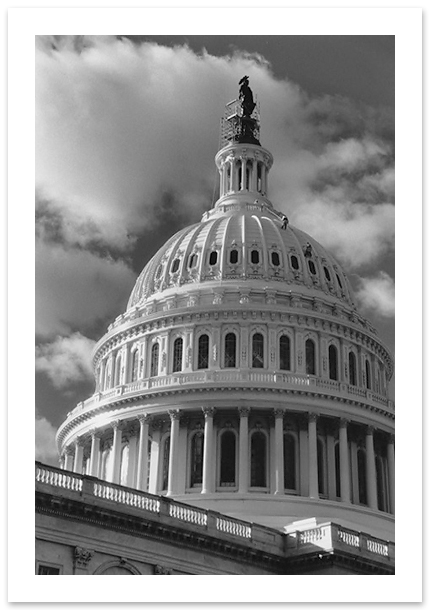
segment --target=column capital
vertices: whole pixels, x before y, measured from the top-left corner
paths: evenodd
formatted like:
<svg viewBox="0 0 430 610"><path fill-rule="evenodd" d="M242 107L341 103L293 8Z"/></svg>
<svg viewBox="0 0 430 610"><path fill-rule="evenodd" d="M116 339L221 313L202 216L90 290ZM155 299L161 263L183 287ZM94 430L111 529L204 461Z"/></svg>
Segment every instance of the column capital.
<svg viewBox="0 0 430 610"><path fill-rule="evenodd" d="M95 438L96 438L100 439L102 434L98 429L94 428L90 430L89 433L92 439Z"/></svg>
<svg viewBox="0 0 430 610"><path fill-rule="evenodd" d="M202 407L203 415L204 413L204 418L206 419L210 417L213 418L213 417L215 413L215 408L213 407Z"/></svg>
<svg viewBox="0 0 430 610"><path fill-rule="evenodd" d="M114 431L118 429L118 430L122 431L123 427L123 423L122 420L117 420L110 422L110 425Z"/></svg>
<svg viewBox="0 0 430 610"><path fill-rule="evenodd" d="M147 413L143 413L138 415L137 418L139 422L141 427L146 424L149 424L151 420L151 415Z"/></svg>
<svg viewBox="0 0 430 610"><path fill-rule="evenodd" d="M318 419L319 415L317 413L311 412L312 413L308 413L308 422L314 422L316 423Z"/></svg>
<svg viewBox="0 0 430 610"><path fill-rule="evenodd" d="M175 420L180 420L181 416L181 411L178 409L173 410L172 408L172 410L168 410L169 415L172 422Z"/></svg>
<svg viewBox="0 0 430 610"><path fill-rule="evenodd" d="M277 408L273 410L274 415L275 419L283 419L284 417L285 412L283 409Z"/></svg>
<svg viewBox="0 0 430 610"><path fill-rule="evenodd" d="M240 418L244 417L248 417L250 413L251 409L252 408L245 406L239 407L239 412Z"/></svg>
<svg viewBox="0 0 430 610"><path fill-rule="evenodd" d="M63 452L66 456L68 455L70 456L74 455L74 448L72 446L68 445L69 446L66 446Z"/></svg>
<svg viewBox="0 0 430 610"><path fill-rule="evenodd" d="M394 433L390 433L388 436L388 444L393 444L394 446L395 440L395 435Z"/></svg>
<svg viewBox="0 0 430 610"><path fill-rule="evenodd" d="M85 436L81 436L77 438L76 438L74 442L75 446L78 447L84 447L85 443Z"/></svg>
<svg viewBox="0 0 430 610"><path fill-rule="evenodd" d="M376 430L376 427L370 425L366 427L366 435L371 436L373 436Z"/></svg>
<svg viewBox="0 0 430 610"><path fill-rule="evenodd" d="M347 427L350 422L350 420L346 418L341 418L340 421L340 427L343 428L347 428Z"/></svg>

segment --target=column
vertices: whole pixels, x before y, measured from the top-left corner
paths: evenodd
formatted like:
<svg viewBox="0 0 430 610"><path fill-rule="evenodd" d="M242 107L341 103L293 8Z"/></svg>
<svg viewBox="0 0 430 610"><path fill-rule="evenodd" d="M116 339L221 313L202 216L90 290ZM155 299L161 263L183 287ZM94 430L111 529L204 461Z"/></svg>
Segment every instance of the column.
<svg viewBox="0 0 430 610"><path fill-rule="evenodd" d="M275 450L276 454L275 463L275 495L284 494L284 449L283 426L284 411L281 409L275 409L274 413L275 417Z"/></svg>
<svg viewBox="0 0 430 610"><path fill-rule="evenodd" d="M252 161L252 172L251 185L251 189L249 190L256 191L257 191L257 160L254 158Z"/></svg>
<svg viewBox="0 0 430 610"><path fill-rule="evenodd" d="M149 428L149 423L150 419L147 413L138 416L140 426L140 430L138 450L137 471L137 476L136 487L140 490L147 491L148 465Z"/></svg>
<svg viewBox="0 0 430 610"><path fill-rule="evenodd" d="M366 468L367 490L367 501L370 508L377 510L378 506L377 497L376 471L374 447L374 427L368 426L366 433Z"/></svg>
<svg viewBox="0 0 430 610"><path fill-rule="evenodd" d="M96 477L98 476L99 467L100 459L100 437L94 429L91 433L91 443L90 466L90 475Z"/></svg>
<svg viewBox="0 0 430 610"><path fill-rule="evenodd" d="M169 413L171 421L170 446L169 461L168 483L167 496L171 495L175 492L176 484L176 467L178 460L178 452L179 430L180 410L169 410Z"/></svg>
<svg viewBox="0 0 430 610"><path fill-rule="evenodd" d="M205 420L204 429L203 461L202 494L211 493L215 492L215 465L216 463L214 459L214 441L213 420L215 409L211 407L204 407L203 410Z"/></svg>
<svg viewBox="0 0 430 610"><path fill-rule="evenodd" d="M241 157L241 182L240 189L241 191L245 190L246 186L246 166L247 158L245 157Z"/></svg>
<svg viewBox="0 0 430 610"><path fill-rule="evenodd" d="M129 379L129 374L128 372L129 364L130 344L128 344L123 347L123 354L122 369L123 369L121 377L121 384L124 385L128 383Z"/></svg>
<svg viewBox="0 0 430 610"><path fill-rule="evenodd" d="M65 448L65 456L64 469L69 471L73 471L74 457L74 455L73 448L69 446Z"/></svg>
<svg viewBox="0 0 430 610"><path fill-rule="evenodd" d="M339 431L339 446L340 468L340 476L341 498L342 502L351 503L350 468L348 441L347 432L348 421L345 419L341 419Z"/></svg>
<svg viewBox="0 0 430 610"><path fill-rule="evenodd" d="M319 498L318 485L318 464L317 441L317 414L313 413L310 413L308 419L308 423L309 463L309 498Z"/></svg>
<svg viewBox="0 0 430 610"><path fill-rule="evenodd" d="M395 435L391 434L388 441L387 450L388 479L389 487L390 512L395 515L395 463L394 440L394 436Z"/></svg>
<svg viewBox="0 0 430 610"><path fill-rule="evenodd" d="M112 478L112 482L118 484L120 483L121 461L122 440L122 436L121 421L116 421L111 424L113 431L113 445L112 449L113 457Z"/></svg>
<svg viewBox="0 0 430 610"><path fill-rule="evenodd" d="M75 443L75 455L74 460L73 471L76 473L82 474L83 464L83 452L84 448L82 439L78 439Z"/></svg>
<svg viewBox="0 0 430 610"><path fill-rule="evenodd" d="M249 483L249 458L248 435L248 418L250 411L250 407L240 407L239 410L240 419L239 436L239 493L245 493L248 491Z"/></svg>
<svg viewBox="0 0 430 610"><path fill-rule="evenodd" d="M161 422L157 421L152 424L151 451L150 466L149 489L148 488L149 493L156 494L158 489L159 470L160 458L161 425Z"/></svg>

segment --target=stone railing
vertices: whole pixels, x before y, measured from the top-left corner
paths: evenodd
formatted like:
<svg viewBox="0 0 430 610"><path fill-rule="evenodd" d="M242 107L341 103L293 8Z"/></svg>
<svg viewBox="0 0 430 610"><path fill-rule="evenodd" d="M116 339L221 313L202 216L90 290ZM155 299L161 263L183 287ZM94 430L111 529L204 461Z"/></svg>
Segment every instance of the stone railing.
<svg viewBox="0 0 430 610"><path fill-rule="evenodd" d="M252 386L289 389L295 389L306 388L307 391L327 396L340 397L347 399L356 398L360 401L381 407L388 412L394 414L394 403L383 396L367 390L341 382L300 374L284 372L269 372L250 370L218 370L214 371L199 371L184 373L176 373L164 376L154 377L136 381L101 392L96 393L85 401L78 404L76 408L67 415L74 416L80 413L97 407L101 403L110 402L124 396L129 397L143 393L155 392L160 389L169 388L173 390L177 388L210 383L213 387L229 385Z"/></svg>

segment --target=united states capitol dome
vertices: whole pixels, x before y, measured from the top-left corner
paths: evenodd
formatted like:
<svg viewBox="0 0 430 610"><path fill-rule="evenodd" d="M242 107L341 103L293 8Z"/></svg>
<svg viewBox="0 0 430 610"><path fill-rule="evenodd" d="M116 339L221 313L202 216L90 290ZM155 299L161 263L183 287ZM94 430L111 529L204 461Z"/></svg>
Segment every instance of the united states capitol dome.
<svg viewBox="0 0 430 610"><path fill-rule="evenodd" d="M313 238L289 223L268 198L268 175L273 162L272 154L259 143L259 115L245 76L239 99L227 104L222 126L221 147L215 158L219 176L219 199L200 221L177 232L153 256L138 277L124 313L120 313L94 348L95 393L69 413L56 438L65 468L88 473L114 485L125 485L145 493L167 495L188 503L281 528L299 519L338 519L347 527L366 528L374 534L382 531L392 540L394 504L394 405L387 393L393 370L392 357L369 322L357 311L350 282L336 259Z"/></svg>

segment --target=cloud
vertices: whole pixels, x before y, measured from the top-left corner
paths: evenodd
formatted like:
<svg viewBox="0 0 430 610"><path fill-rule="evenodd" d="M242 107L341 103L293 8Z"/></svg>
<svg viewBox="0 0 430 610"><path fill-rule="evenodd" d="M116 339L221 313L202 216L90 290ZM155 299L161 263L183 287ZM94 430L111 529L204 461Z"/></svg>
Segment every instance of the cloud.
<svg viewBox="0 0 430 610"><path fill-rule="evenodd" d="M135 281L135 275L125 262L99 256L91 252L77 249L67 249L60 245L49 244L36 240L36 334L48 339L58 334L64 335L79 329L84 332L95 324L117 316L121 311L125 311L128 298Z"/></svg>
<svg viewBox="0 0 430 610"><path fill-rule="evenodd" d="M387 318L393 318L395 313L395 287L393 279L386 273L382 271L376 276L367 278L360 278L358 290L356 292L357 299L362 307L375 313Z"/></svg>
<svg viewBox="0 0 430 610"><path fill-rule="evenodd" d="M40 200L49 201L49 213L61 218L61 240L81 246L104 243L120 251L131 252L136 238L181 210L181 223L194 222L212 203L213 191L218 179L213 161L219 139L217 118L223 115L225 102L237 95L239 78L247 73L262 109L261 141L276 156L269 183L269 194L276 208L288 213L293 222L300 222L318 205L323 227L331 233L330 242L342 259L345 251L343 236L338 242L325 219L333 216L332 195L346 203L348 227L386 222L392 212L369 212L368 205L393 203L392 179L394 119L387 109L375 109L338 96L311 98L294 82L275 78L267 61L260 56L238 51L227 57L215 57L203 51L199 55L184 45L171 48L151 43L134 44L111 37L40 37L36 53L36 133L37 143L36 176ZM372 232L384 235L384 247L369 248L366 260L383 252L391 232L381 226ZM357 259L355 254L341 261L349 264ZM172 203L166 207L166 193Z"/></svg>
<svg viewBox="0 0 430 610"><path fill-rule="evenodd" d="M92 352L95 342L77 332L67 337L57 337L54 342L49 343L45 343L36 347L36 371L45 373L56 388L64 388L82 381L93 379L93 371L91 361Z"/></svg>
<svg viewBox="0 0 430 610"><path fill-rule="evenodd" d="M58 453L55 440L56 430L52 424L45 418L36 416L35 425L35 459L44 463L58 466Z"/></svg>

